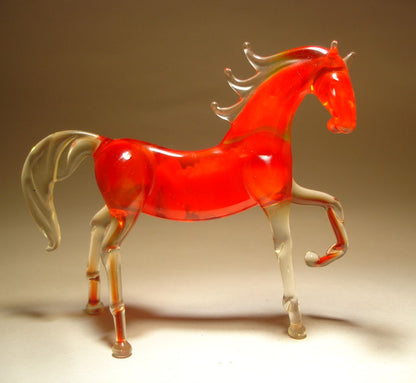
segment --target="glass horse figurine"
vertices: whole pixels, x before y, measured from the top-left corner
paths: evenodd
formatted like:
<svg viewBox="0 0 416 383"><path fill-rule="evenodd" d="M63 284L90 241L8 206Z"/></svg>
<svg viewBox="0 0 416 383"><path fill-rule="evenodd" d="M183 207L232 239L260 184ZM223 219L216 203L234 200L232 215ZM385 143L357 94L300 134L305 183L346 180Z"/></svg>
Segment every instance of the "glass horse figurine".
<svg viewBox="0 0 416 383"><path fill-rule="evenodd" d="M324 266L345 254L348 242L343 222L343 211L340 202L329 194L301 187L292 179L291 126L295 112L306 94L315 94L332 116L326 127L333 133L350 133L356 126L356 108L354 94L346 64L351 53L343 59L338 53L337 42L333 41L329 49L318 47L300 47L264 58L254 53L249 43L244 43L244 53L257 73L247 79L237 79L227 67L225 72L229 85L239 96L239 102L229 107L220 107L214 102L211 107L219 117L229 121L230 127L222 141L215 147L197 151L176 151L134 139L113 139L80 131L63 131L52 134L42 140L32 149L25 162L22 173L23 192L32 216L49 241L48 250L55 250L60 242L60 231L53 200L54 184L70 176L86 156L93 156L97 183L106 204L91 220L92 232L87 274L89 281L89 299L85 310L90 314L99 314L103 309L99 293L100 281L99 264L101 259L108 275L110 299L109 307L114 319L115 341L112 350L114 357L123 358L131 355L132 349L126 338L125 307L122 296L120 257L121 244L141 212L162 218L183 221L197 221L224 217L258 205L263 209L271 225L275 249L283 281L283 304L290 321L288 332L291 337L300 339L306 336L297 298L292 261L292 244L289 223L290 204L322 206L326 211L337 241L322 257L310 251L304 257L308 266Z"/></svg>

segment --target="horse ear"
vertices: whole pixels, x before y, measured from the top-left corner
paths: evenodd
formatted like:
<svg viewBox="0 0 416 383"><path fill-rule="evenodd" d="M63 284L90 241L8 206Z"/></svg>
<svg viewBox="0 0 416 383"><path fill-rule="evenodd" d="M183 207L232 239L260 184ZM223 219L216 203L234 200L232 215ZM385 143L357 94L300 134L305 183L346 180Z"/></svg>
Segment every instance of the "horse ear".
<svg viewBox="0 0 416 383"><path fill-rule="evenodd" d="M335 40L333 40L330 45L330 50L338 49L337 48L338 42Z"/></svg>
<svg viewBox="0 0 416 383"><path fill-rule="evenodd" d="M348 55L343 58L343 59L346 65L348 61L349 59L350 61L350 59L355 57L356 55L356 53L354 52L350 52Z"/></svg>

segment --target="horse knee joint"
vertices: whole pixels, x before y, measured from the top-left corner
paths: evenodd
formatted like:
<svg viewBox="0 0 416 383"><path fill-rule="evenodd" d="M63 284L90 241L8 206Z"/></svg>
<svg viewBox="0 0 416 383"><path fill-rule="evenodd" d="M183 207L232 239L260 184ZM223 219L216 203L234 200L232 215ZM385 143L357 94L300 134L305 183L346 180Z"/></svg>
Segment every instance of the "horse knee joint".
<svg viewBox="0 0 416 383"><path fill-rule="evenodd" d="M118 313L126 311L125 310L125 305L123 301L118 301L120 302L115 302L109 305L111 306L109 307L112 314L115 315Z"/></svg>
<svg viewBox="0 0 416 383"><path fill-rule="evenodd" d="M88 279L97 281L98 283L100 279L100 274L98 270L94 271L90 271L88 269L86 275Z"/></svg>
<svg viewBox="0 0 416 383"><path fill-rule="evenodd" d="M278 246L276 243L275 250L276 256L279 258L284 255L289 251L290 251L291 245L291 239L289 238L283 239L285 240L280 239L279 244Z"/></svg>

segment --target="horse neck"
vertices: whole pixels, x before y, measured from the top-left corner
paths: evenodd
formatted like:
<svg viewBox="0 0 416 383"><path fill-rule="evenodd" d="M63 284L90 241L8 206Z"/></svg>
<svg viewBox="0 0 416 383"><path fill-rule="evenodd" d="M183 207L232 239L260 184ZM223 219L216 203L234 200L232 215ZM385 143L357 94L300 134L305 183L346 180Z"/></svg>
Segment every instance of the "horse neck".
<svg viewBox="0 0 416 383"><path fill-rule="evenodd" d="M297 63L278 72L259 86L237 117L231 124L231 128L222 141L224 143L233 142L246 136L253 132L258 132L262 130L273 131L280 136L290 141L291 125L296 110L306 94L310 93L314 76L318 71L318 66L311 60Z"/></svg>

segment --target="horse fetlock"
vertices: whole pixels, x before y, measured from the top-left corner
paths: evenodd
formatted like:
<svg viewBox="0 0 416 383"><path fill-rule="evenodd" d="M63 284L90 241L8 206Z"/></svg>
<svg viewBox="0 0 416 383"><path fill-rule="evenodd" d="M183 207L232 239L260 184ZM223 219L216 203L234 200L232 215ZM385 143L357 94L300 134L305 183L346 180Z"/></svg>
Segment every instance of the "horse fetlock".
<svg viewBox="0 0 416 383"><path fill-rule="evenodd" d="M288 328L288 333L292 338L297 339L303 339L306 335L306 331L303 325L302 320L302 316L300 312L299 307L298 299L293 296L283 296L283 305L288 314L290 322L290 326Z"/></svg>
<svg viewBox="0 0 416 383"><path fill-rule="evenodd" d="M125 306L124 302L115 302L117 303L110 304L109 308L112 314L115 315L119 314L120 313L124 313L125 311Z"/></svg>
<svg viewBox="0 0 416 383"><path fill-rule="evenodd" d="M345 254L348 248L348 246L346 243L340 244L337 243L328 248L327 252L325 253L328 255L332 255L338 258Z"/></svg>
<svg viewBox="0 0 416 383"><path fill-rule="evenodd" d="M296 297L292 296L283 296L282 302L284 309L288 312L298 311L299 309L298 299Z"/></svg>

